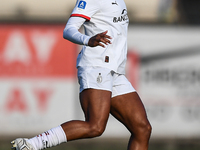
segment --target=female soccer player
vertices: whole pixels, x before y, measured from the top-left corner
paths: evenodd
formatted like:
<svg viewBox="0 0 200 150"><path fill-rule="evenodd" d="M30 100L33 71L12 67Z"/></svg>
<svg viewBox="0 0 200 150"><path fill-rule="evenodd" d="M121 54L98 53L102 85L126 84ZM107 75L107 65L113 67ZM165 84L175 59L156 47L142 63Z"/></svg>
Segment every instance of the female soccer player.
<svg viewBox="0 0 200 150"><path fill-rule="evenodd" d="M125 66L127 57L127 32L129 19L128 19L126 6L123 0L78 0L67 23L63 33L63 37L68 40L77 44L84 45L77 59L78 79L80 86L80 101L85 117L85 121L77 120L66 122L39 135L30 139L19 138L13 141L13 147L19 150L24 150L27 148L33 150L39 150L51 147L64 142L86 138L91 138L99 136L104 132L108 119L110 113L126 127L130 131L131 135L127 150L147 150L151 131L151 126L147 118L144 107L137 93L125 76ZM81 34L78 30L83 24L86 34Z"/></svg>

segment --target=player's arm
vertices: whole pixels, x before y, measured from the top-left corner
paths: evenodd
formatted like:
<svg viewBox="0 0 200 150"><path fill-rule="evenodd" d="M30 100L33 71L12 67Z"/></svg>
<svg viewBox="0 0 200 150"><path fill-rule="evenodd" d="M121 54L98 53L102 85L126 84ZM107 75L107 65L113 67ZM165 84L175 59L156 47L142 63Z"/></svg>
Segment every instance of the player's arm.
<svg viewBox="0 0 200 150"><path fill-rule="evenodd" d="M81 26L86 20L84 18L78 17L70 17L67 23L63 32L63 38L68 40L74 43L82 45L88 45L88 40L89 42L90 37L81 33L78 31Z"/></svg>
<svg viewBox="0 0 200 150"><path fill-rule="evenodd" d="M81 25L87 20L81 17L70 17L63 32L63 38L64 38L74 43L82 45L86 45L92 47L99 46L106 47L103 45L106 44L106 45L111 44L111 43L109 39L111 39L111 37L107 35L107 31L98 34L92 37L88 36L83 34L78 31L81 26ZM103 42L104 44L102 44Z"/></svg>

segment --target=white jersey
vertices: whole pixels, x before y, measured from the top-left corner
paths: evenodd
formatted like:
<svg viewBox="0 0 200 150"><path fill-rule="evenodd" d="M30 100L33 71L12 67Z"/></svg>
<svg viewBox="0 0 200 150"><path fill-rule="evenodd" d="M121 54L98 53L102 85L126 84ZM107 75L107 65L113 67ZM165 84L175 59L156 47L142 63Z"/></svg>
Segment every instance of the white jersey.
<svg viewBox="0 0 200 150"><path fill-rule="evenodd" d="M76 5L72 12L71 17L84 17L87 21L83 25L85 30L85 34L89 36L93 36L104 31L108 31L107 35L112 36L111 43L113 44L105 45L105 48L99 46L95 47L83 46L83 47L77 59L77 66L98 66L107 68L121 74L125 74L125 67L127 56L127 32L129 19L128 19L126 6L123 0L77 0Z"/></svg>

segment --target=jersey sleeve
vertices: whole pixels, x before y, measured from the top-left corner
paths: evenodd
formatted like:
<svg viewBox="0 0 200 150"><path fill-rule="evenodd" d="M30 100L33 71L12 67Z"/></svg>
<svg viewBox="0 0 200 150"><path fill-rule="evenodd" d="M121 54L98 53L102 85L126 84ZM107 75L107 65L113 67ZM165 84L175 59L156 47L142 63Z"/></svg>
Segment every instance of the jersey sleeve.
<svg viewBox="0 0 200 150"><path fill-rule="evenodd" d="M98 3L98 0L77 0L76 5L72 12L70 17L80 17L84 18L88 21L90 21L91 17L98 11L99 11L100 8L98 7L100 7Z"/></svg>
<svg viewBox="0 0 200 150"><path fill-rule="evenodd" d="M76 17L70 17L68 21L63 32L63 38L64 38L74 43L82 45L88 45L88 42L90 38L90 36L85 35L79 32L78 30L85 21L85 19L83 18L78 17L74 18Z"/></svg>

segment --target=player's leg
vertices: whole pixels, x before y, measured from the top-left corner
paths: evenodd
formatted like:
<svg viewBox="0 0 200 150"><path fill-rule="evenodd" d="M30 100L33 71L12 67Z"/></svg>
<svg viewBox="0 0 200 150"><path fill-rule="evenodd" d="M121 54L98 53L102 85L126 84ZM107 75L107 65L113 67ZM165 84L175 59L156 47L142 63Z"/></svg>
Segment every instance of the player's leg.
<svg viewBox="0 0 200 150"><path fill-rule="evenodd" d="M12 142L13 146L16 150L22 150L26 149L35 150L39 150L49 148L53 146L55 146L64 142L74 140L85 138L91 138L96 137L101 135L105 129L109 115L110 111L111 93L110 91L100 90L90 89L88 89L81 92L80 97L81 105L83 109L84 113L86 117L85 121L81 121L77 120L71 121L65 123L60 126L53 128L41 134L30 139L25 139L21 138L17 139Z"/></svg>
<svg viewBox="0 0 200 150"><path fill-rule="evenodd" d="M98 136L102 134L105 129L109 115L110 111L111 96L112 84L112 76L110 70L108 69L97 67L89 67L85 68L79 67L78 70L78 78L80 86L80 91L82 91L80 94L80 100L81 104L85 117L85 121L72 121L62 124L62 128L63 128L66 134L68 141L83 138L89 138ZM106 90L99 90L101 89L108 89Z"/></svg>
<svg viewBox="0 0 200 150"><path fill-rule="evenodd" d="M151 126L147 118L145 110L143 105L137 93L135 92L130 92L132 93L125 94L111 98L111 114L117 119L125 125L130 132L131 134L130 140L129 141L128 150L146 150L148 149L148 145L151 132Z"/></svg>
<svg viewBox="0 0 200 150"><path fill-rule="evenodd" d="M90 138L94 137L99 136L102 134L105 129L109 115L110 109L110 105L111 93L110 91L91 89L87 89L80 93L80 99L81 105L85 115L85 121L73 121L67 122L61 125L65 132L68 140L69 141L84 138Z"/></svg>
<svg viewBox="0 0 200 150"><path fill-rule="evenodd" d="M29 143L33 146L35 150L38 150L51 147L64 142L78 139L95 137L101 135L105 129L106 124L109 116L110 110L111 97L112 85L112 75L109 69L97 67L91 67L83 68L79 67L78 72L78 77L80 85L80 91L82 91L80 95L80 99L82 108L86 117L85 121L75 120L64 123L60 126L51 129L37 136L27 140L21 139L14 141L13 146L17 148L17 150L22 150L20 143ZM104 90L96 90L98 89L106 89Z"/></svg>

